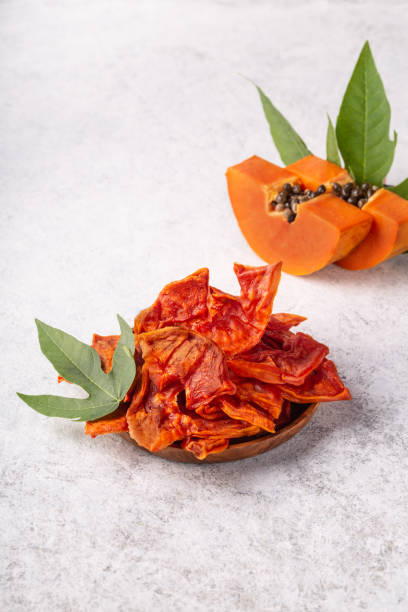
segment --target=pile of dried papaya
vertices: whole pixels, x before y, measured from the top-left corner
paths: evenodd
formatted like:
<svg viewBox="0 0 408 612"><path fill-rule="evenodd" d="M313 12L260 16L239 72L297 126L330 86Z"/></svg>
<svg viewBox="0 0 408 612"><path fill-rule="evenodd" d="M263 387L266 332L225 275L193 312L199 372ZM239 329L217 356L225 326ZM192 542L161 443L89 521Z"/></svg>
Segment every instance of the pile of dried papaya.
<svg viewBox="0 0 408 612"><path fill-rule="evenodd" d="M327 357L329 349L306 334L290 330L306 319L300 315L271 313L281 274L281 263L258 267L251 267L235 264L234 269L241 289L240 296L233 296L209 285L209 271L205 267L181 280L170 283L162 289L153 305L136 315L133 331L120 319L121 335L104 336L94 335L91 347L56 329L37 321L41 349L64 380L81 385L90 395L86 400L51 396L31 396L19 394L26 403L42 414L86 421L85 432L93 437L101 434L127 432L138 444L154 453L170 445L178 445L201 459L225 449L234 441L275 432L290 422L303 404L350 399L350 393L339 378L335 365Z"/></svg>
<svg viewBox="0 0 408 612"><path fill-rule="evenodd" d="M229 168L227 172L228 190L232 206L241 230L253 250L266 262L283 261L283 271L297 275L310 274L333 262L350 271L367 269L408 250L408 179L394 187L385 184L386 176L392 165L397 139L395 131L393 141L389 139L390 107L368 43L363 48L344 96L335 129L329 117L326 143L327 159L322 159L312 154L300 137L260 88L258 90L272 136L285 167L280 167L255 156Z"/></svg>

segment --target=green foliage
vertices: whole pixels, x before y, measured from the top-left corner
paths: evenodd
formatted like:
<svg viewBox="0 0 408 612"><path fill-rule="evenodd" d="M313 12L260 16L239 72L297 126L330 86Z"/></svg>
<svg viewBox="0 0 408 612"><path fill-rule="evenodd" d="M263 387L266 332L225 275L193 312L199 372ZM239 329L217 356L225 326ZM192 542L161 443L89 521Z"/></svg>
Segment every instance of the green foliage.
<svg viewBox="0 0 408 612"><path fill-rule="evenodd" d="M395 132L393 142L389 137L391 111L381 78L377 70L368 41L363 47L344 95L337 121L336 130L338 145L346 167L360 185L365 182L378 185L382 184L392 164L397 140L397 136Z"/></svg>
<svg viewBox="0 0 408 612"><path fill-rule="evenodd" d="M94 349L61 330L49 326L37 319L36 322L41 350L57 371L64 379L81 387L88 393L88 397L84 399L67 398L51 395L26 395L18 392L19 397L32 408L44 415L71 419L80 421L93 420L111 413L117 408L129 389L135 377L136 369L134 358L134 339L132 330L122 318L118 315L121 332L121 336L114 352L112 370L107 374L103 372L99 355Z"/></svg>
<svg viewBox="0 0 408 612"><path fill-rule="evenodd" d="M396 186L392 187L388 187L389 190L404 198L408 200L408 178Z"/></svg>
<svg viewBox="0 0 408 612"><path fill-rule="evenodd" d="M273 104L269 98L263 92L260 87L256 86L262 103L263 108L270 130L273 140L282 160L286 166L310 154L310 152L303 141L287 120Z"/></svg>
<svg viewBox="0 0 408 612"><path fill-rule="evenodd" d="M340 166L341 166L341 161L335 130L333 124L329 115L328 116L328 123L326 141L326 157L327 161L331 162Z"/></svg>

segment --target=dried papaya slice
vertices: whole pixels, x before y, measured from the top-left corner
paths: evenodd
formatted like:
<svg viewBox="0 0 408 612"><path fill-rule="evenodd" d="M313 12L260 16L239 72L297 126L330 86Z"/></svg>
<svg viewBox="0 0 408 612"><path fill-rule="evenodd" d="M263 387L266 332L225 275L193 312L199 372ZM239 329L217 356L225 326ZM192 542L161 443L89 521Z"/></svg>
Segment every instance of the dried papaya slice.
<svg viewBox="0 0 408 612"><path fill-rule="evenodd" d="M329 186L335 182L340 184L344 184L352 180L347 171L334 163L324 160L311 154L287 166L286 170L294 174L300 181L305 188L316 190L322 184Z"/></svg>
<svg viewBox="0 0 408 612"><path fill-rule="evenodd" d="M292 327L296 326L307 320L307 318L300 315L289 313L276 313L271 316L266 329L265 334L268 330L272 330L281 329L288 330Z"/></svg>
<svg viewBox="0 0 408 612"><path fill-rule="evenodd" d="M345 257L335 263L341 267L351 270L361 270L370 268L408 249L408 201L383 188L375 192L361 210L372 215L372 224L369 234Z"/></svg>
<svg viewBox="0 0 408 612"><path fill-rule="evenodd" d="M192 410L204 404L209 403L219 395L226 394L231 394L235 392L235 385L230 380L224 355L218 346L209 339L194 333L186 329L177 327L169 327L158 330L140 334L137 339L142 351L144 363L148 370L150 379L159 392L166 389L171 385L176 385L179 392L184 391L185 395L185 408Z"/></svg>
<svg viewBox="0 0 408 612"><path fill-rule="evenodd" d="M291 407L290 402L305 403L316 400L325 401L349 398L349 393L340 380L333 364L326 359L328 348L302 332L294 333L290 329L303 321L304 317L286 313L270 314L280 275L280 265L247 267L235 264L234 269L241 288L240 296L233 296L208 285L208 270L203 269L188 277L165 287L152 307L139 314L135 321L135 357L137 374L130 393L115 413L86 424L86 433L92 436L129 430L130 435L141 446L154 453L175 443L202 458L213 452L219 452L227 447L230 439L248 438L264 431L273 432L288 422L301 408ZM119 336L100 336L95 334L92 345L100 353L103 370L109 371Z"/></svg>
<svg viewBox="0 0 408 612"><path fill-rule="evenodd" d="M195 411L198 415L208 420L218 420L224 418L224 414L220 408L215 404L206 404L198 407Z"/></svg>
<svg viewBox="0 0 408 612"><path fill-rule="evenodd" d="M138 396L134 398L127 413L127 418L130 435L142 446L153 452L157 451L188 435L197 435L202 431L210 431L219 434L219 426L214 425L215 421L191 416L182 411L192 411L196 408L210 402L219 395L235 392L235 386L229 378L225 358L219 347L210 340L181 327L168 327L138 335L137 340L144 360L143 371L148 373L149 380L147 392L142 399Z"/></svg>
<svg viewBox="0 0 408 612"><path fill-rule="evenodd" d="M234 270L241 288L240 297L236 297L211 287L208 304L209 316L208 321L198 320L193 324L193 329L199 333L211 338L223 351L227 355L236 354L256 345L262 336L270 318L274 299L278 288L281 272L281 263L268 266L253 267L234 264Z"/></svg>
<svg viewBox="0 0 408 612"><path fill-rule="evenodd" d="M189 321L193 321L202 318L206 319L208 314L207 303L209 284L209 270L205 267L182 279L169 283L160 292L158 297L152 306L140 312L135 319L134 330L136 334L161 328L170 326L187 325Z"/></svg>
<svg viewBox="0 0 408 612"><path fill-rule="evenodd" d="M310 373L314 369L320 365L329 352L328 347L323 344L318 342L308 335L301 332L294 334L289 332L288 337L284 339L281 349L272 348L270 352L270 356L281 371L283 381L290 382L293 384L301 384Z"/></svg>
<svg viewBox="0 0 408 612"><path fill-rule="evenodd" d="M101 361L101 366L104 372L107 373L111 370L112 366L112 361L114 352L118 342L120 338L120 335L114 335L102 336L94 333L91 346L96 350L100 357Z"/></svg>
<svg viewBox="0 0 408 612"><path fill-rule="evenodd" d="M177 402L178 388L175 386L170 387L164 391L159 392L151 383L150 387L142 405L130 407L127 413L127 419L130 436L141 446L152 452L156 452L185 437L186 433L185 423L183 422L184 416L180 411Z"/></svg>
<svg viewBox="0 0 408 612"><path fill-rule="evenodd" d="M197 416L193 413L182 412L177 401L177 390L174 386L164 391L159 392L152 384L150 390L142 406L134 413L130 408L127 414L130 435L139 444L152 452L156 452L190 435L199 438L238 438L255 435L259 432L258 428L241 419L235 420L224 415L223 419L210 420Z"/></svg>
<svg viewBox="0 0 408 612"><path fill-rule="evenodd" d="M234 375L244 378L251 378L268 383L275 384L282 384L283 380L281 371L271 357L271 347L261 342L249 351L228 360L228 367Z"/></svg>
<svg viewBox="0 0 408 612"><path fill-rule="evenodd" d="M272 315L265 330L262 340L263 344L269 346L267 347L282 349L284 345L293 334L290 331L291 327L296 326L303 322L306 318L299 315L284 313L279 313L275 315Z"/></svg>
<svg viewBox="0 0 408 612"><path fill-rule="evenodd" d="M255 378L261 381L273 384L281 384L286 383L294 385L301 385L309 374L322 363L329 351L328 347L318 342L308 335L301 332L295 334L285 329L276 329L272 331L269 327L269 331L264 334L262 342L249 351L228 361L228 366L233 373L242 377Z"/></svg>
<svg viewBox="0 0 408 612"><path fill-rule="evenodd" d="M232 419L243 419L254 426L271 433L275 433L275 418L272 413L257 405L241 400L236 397L228 397L218 399L218 403L222 410Z"/></svg>
<svg viewBox="0 0 408 612"><path fill-rule="evenodd" d="M299 205L295 220L290 224L285 216L271 207L271 202L276 192L289 178L285 175L280 175L276 166L258 157L254 157L228 169L227 174L228 189L232 207L242 232L249 244L257 254L267 262L283 261L283 271L297 275L310 274L337 260L345 257L367 234L371 225L371 218L369 214L346 202L330 193L320 195ZM290 173L291 181L301 181L294 174Z"/></svg>
<svg viewBox="0 0 408 612"><path fill-rule="evenodd" d="M123 404L118 407L116 411L98 420L85 422L85 433L93 438L99 435L119 433L121 432L128 431L128 425L126 415L127 409L127 405Z"/></svg>
<svg viewBox="0 0 408 612"><path fill-rule="evenodd" d="M229 438L208 438L206 439L202 438L188 437L181 442L180 447L189 451L195 455L198 459L202 460L206 458L209 454L222 452L228 448L229 444Z"/></svg>
<svg viewBox="0 0 408 612"><path fill-rule="evenodd" d="M332 361L325 359L322 364L307 377L303 384L299 386L289 385L283 385L280 387L283 397L288 400L297 403L303 403L315 401L323 402L328 401L338 401L351 399L350 393L339 378L335 364Z"/></svg>
<svg viewBox="0 0 408 612"><path fill-rule="evenodd" d="M234 270L241 288L241 295L237 297L208 286L208 270L201 270L187 278L167 285L160 293L156 301L150 308L143 311L136 317L134 328L137 334L171 325L181 325L213 340L225 354L230 355L242 352L256 345L262 336L270 317L281 274L281 263L265 266L253 267L234 264Z"/></svg>
<svg viewBox="0 0 408 612"><path fill-rule="evenodd" d="M147 365L143 363L141 370L140 381L138 387L135 391L131 400L130 406L128 408L128 414L137 412L140 408L145 400L150 386L149 371Z"/></svg>
<svg viewBox="0 0 408 612"><path fill-rule="evenodd" d="M244 413L239 417L235 417L228 418L232 415L227 415L223 407L225 401L227 401L227 395L217 400L217 404L224 413L223 418L216 420L208 420L189 414L185 416L184 424L187 435L192 435L198 437L216 437L237 438L253 436L260 432L259 425L246 420Z"/></svg>
<svg viewBox="0 0 408 612"><path fill-rule="evenodd" d="M261 382L256 380L244 379L234 379L236 386L236 392L235 396L242 401L249 402L260 407L276 420L279 416L282 408L282 395L279 386Z"/></svg>

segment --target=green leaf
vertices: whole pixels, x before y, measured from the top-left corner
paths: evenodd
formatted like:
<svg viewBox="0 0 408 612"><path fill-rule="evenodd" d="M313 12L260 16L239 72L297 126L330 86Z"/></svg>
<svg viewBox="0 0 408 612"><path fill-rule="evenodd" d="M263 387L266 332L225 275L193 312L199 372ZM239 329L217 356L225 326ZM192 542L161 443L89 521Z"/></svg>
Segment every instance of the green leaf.
<svg viewBox="0 0 408 612"><path fill-rule="evenodd" d="M133 382L136 372L134 357L135 346L132 330L118 314L118 319L121 331L121 335L113 356L113 365L111 371L107 374L103 372L99 355L94 349L61 330L49 326L37 319L36 322L41 350L62 377L72 383L79 385L88 393L89 397L85 399L66 398L52 395L34 395L16 394L32 408L44 415L71 419L80 421L93 420L109 414L115 410L123 399Z"/></svg>
<svg viewBox="0 0 408 612"><path fill-rule="evenodd" d="M404 198L408 200L408 178L396 186L394 187L387 187L389 190Z"/></svg>
<svg viewBox="0 0 408 612"><path fill-rule="evenodd" d="M366 182L377 185L381 185L389 170L393 161L397 138L396 131L392 142L389 137L391 112L382 81L375 64L368 41L363 47L346 90L341 106L336 127L336 132L339 148L347 169L351 172L359 184Z"/></svg>
<svg viewBox="0 0 408 612"><path fill-rule="evenodd" d="M303 141L290 124L259 87L255 85L259 93L265 115L269 125L271 134L276 147L284 164L288 165L298 160L311 154Z"/></svg>
<svg viewBox="0 0 408 612"><path fill-rule="evenodd" d="M341 160L339 152L337 140L335 130L333 124L329 115L327 115L328 119L328 124L326 140L326 157L328 161L341 166Z"/></svg>

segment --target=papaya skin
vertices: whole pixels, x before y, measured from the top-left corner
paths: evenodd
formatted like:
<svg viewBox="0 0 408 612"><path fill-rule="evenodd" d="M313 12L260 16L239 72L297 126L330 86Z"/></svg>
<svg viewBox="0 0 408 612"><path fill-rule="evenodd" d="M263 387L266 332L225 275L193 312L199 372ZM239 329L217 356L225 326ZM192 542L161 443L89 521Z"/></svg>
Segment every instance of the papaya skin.
<svg viewBox="0 0 408 612"><path fill-rule="evenodd" d="M335 182L342 184L352 181L347 171L334 163L329 162L311 154L289 165L286 169L297 176L304 187L308 189L316 190L323 183L327 188Z"/></svg>
<svg viewBox="0 0 408 612"><path fill-rule="evenodd" d="M370 268L382 262L403 252L408 249L408 201L385 189L381 188L372 196L362 210L371 215L373 220L370 231L364 240L357 245L346 257L336 262L340 267L351 270L362 270Z"/></svg>
<svg viewBox="0 0 408 612"><path fill-rule="evenodd" d="M324 194L301 204L296 217L292 223L288 223L282 214L273 210L270 205L272 195L285 182L298 182L297 177L286 170L255 156L237 165L230 168L226 172L230 200L241 231L251 247L261 258L268 262L283 261L283 271L296 275L305 275L313 273L349 253L368 233L371 225L371 216L331 194Z"/></svg>

